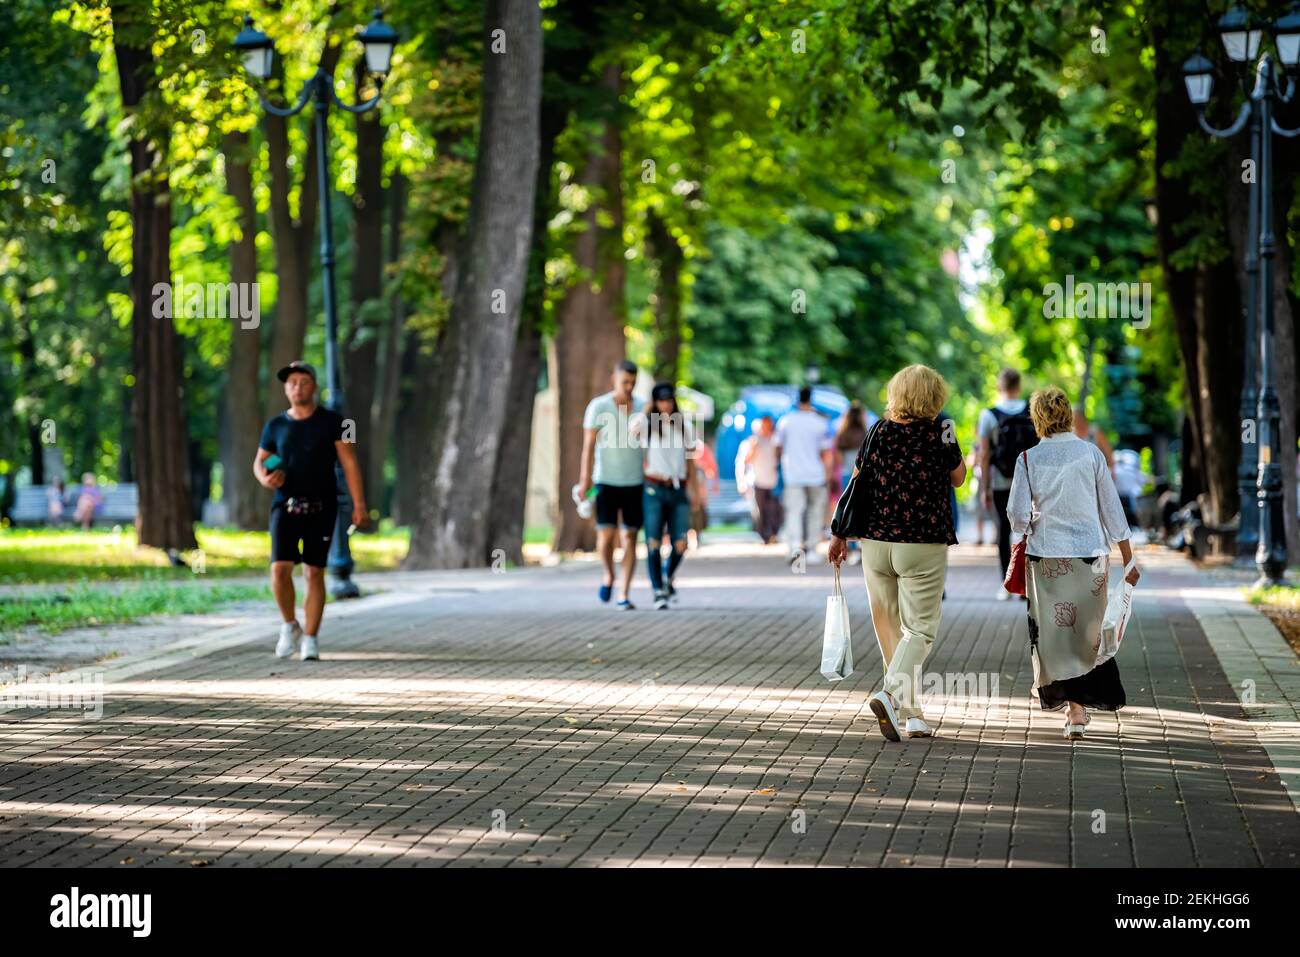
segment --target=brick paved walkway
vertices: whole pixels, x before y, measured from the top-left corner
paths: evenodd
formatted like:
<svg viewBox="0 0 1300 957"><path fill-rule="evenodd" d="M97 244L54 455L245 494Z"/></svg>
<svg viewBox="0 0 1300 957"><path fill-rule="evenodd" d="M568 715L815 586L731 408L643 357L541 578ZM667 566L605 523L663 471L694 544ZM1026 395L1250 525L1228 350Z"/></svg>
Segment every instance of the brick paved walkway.
<svg viewBox="0 0 1300 957"><path fill-rule="evenodd" d="M942 632L926 669L996 679L992 703L957 696L926 702L937 738L892 745L881 738L864 703L881 678L860 575L847 577L860 671L836 687L817 675L822 613L830 577L824 564L795 576L774 556L691 557L684 567L679 609L655 613L640 585L641 609L631 614L596 605L594 566L420 576L394 591L329 611L319 663L279 662L272 655L273 633L251 640L246 629L164 657L109 668L102 717L28 708L0 715L0 865L681 865L1296 866L1300 818L1287 788L1297 786L1300 679L1295 657L1263 618L1177 560L1150 555L1132 629L1119 658L1130 705L1119 717L1098 714L1082 744L1060 739L1061 718L1031 708L1023 605L995 602L991 552L962 547L954 555Z"/></svg>

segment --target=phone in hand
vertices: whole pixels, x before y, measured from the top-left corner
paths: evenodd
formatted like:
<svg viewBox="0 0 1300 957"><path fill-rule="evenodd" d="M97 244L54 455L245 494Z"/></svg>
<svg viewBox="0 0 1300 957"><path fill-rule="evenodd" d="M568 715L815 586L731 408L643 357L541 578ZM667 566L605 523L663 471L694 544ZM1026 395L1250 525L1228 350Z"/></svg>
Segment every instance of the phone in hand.
<svg viewBox="0 0 1300 957"><path fill-rule="evenodd" d="M263 461L263 465L267 472L275 471L283 463L283 459L277 454L272 454Z"/></svg>

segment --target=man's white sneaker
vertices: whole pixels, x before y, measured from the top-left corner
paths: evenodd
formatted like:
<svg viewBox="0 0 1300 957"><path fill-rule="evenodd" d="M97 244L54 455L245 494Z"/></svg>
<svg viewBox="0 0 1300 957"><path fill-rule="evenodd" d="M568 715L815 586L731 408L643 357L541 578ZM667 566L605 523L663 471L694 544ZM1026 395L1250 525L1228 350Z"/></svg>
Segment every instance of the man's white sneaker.
<svg viewBox="0 0 1300 957"><path fill-rule="evenodd" d="M667 592L661 591L655 594L654 604L655 610L665 610L669 609L669 600Z"/></svg>
<svg viewBox="0 0 1300 957"><path fill-rule="evenodd" d="M907 718L905 729L906 733L909 738L924 738L933 736L933 731L930 727L922 718L916 717Z"/></svg>
<svg viewBox="0 0 1300 957"><path fill-rule="evenodd" d="M302 640L300 656L300 660L304 661L313 660L319 660L317 638L314 636L305 636Z"/></svg>
<svg viewBox="0 0 1300 957"><path fill-rule="evenodd" d="M293 656L298 640L302 634L301 628L296 621L291 623L285 623L281 625L279 638L275 650L276 656L283 659Z"/></svg>

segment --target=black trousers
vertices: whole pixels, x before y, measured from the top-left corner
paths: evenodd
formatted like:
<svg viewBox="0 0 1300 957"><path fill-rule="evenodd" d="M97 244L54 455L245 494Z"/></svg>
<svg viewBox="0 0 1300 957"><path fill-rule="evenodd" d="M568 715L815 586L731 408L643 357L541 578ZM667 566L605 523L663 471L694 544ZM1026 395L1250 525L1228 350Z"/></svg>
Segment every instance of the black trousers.
<svg viewBox="0 0 1300 957"><path fill-rule="evenodd" d="M1010 561L1011 545L1011 527L1007 512L1010 490L996 490L992 492L994 507L998 524L998 549L1001 572L1004 578Z"/></svg>
<svg viewBox="0 0 1300 957"><path fill-rule="evenodd" d="M765 543L779 534L783 523L783 511L781 501L773 489L756 488L754 489L755 497L755 529Z"/></svg>

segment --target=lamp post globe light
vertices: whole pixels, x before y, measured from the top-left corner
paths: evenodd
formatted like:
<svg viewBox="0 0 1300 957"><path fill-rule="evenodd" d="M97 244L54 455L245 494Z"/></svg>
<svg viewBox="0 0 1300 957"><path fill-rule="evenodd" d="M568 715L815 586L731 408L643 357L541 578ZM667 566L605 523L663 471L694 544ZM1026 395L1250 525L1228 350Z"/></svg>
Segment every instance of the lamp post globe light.
<svg viewBox="0 0 1300 957"><path fill-rule="evenodd" d="M335 261L329 184L328 115L331 105L357 115L375 108L381 100L383 81L390 69L393 51L399 38L395 30L383 21L383 13L375 8L370 24L356 36L362 45L366 69L374 76L377 88L375 95L362 103L347 105L335 94L333 76L320 68L304 85L293 107L277 107L268 100L259 86L271 77L275 46L268 36L255 28L251 16L245 16L242 29L232 44L240 55L244 67L259 88L259 100L266 112L285 118L300 114L309 101L314 101L314 132L316 144L323 300L325 316L326 383L329 393L328 407L344 416L345 400L341 378L334 268ZM336 463L338 510L328 563L332 579L328 590L337 598L357 597L359 591L351 576L354 564L350 552L348 534L352 504L341 466Z"/></svg>
<svg viewBox="0 0 1300 957"><path fill-rule="evenodd" d="M382 19L382 11L376 8L370 23L357 37L363 46L367 71L378 76L386 76L390 71L392 55L398 39L397 32Z"/></svg>
<svg viewBox="0 0 1300 957"><path fill-rule="evenodd" d="M1272 181L1272 145L1274 135L1290 138L1300 135L1300 129L1283 129L1273 117L1274 101L1285 103L1293 98L1295 87L1291 74L1300 61L1300 2L1293 2L1289 11L1270 26L1273 46L1285 75L1279 75L1272 52L1262 51L1265 25L1239 6L1232 6L1215 25L1227 57L1234 66L1254 63L1254 67L1230 71L1241 83L1245 99L1234 122L1224 129L1214 128L1204 117L1214 86L1215 65L1199 51L1184 63L1182 74L1190 102L1195 106L1200 127L1215 138L1229 138L1249 127L1250 155L1256 174L1249 186L1248 245L1245 261L1246 283L1246 360L1241 402L1241 418L1255 420L1255 443L1243 442L1239 481L1241 502L1238 561L1247 560L1252 547L1261 585L1282 583L1288 562L1285 529L1280 440L1280 408L1273 369L1274 335L1273 269L1276 244L1273 222ZM1250 72L1254 73L1253 87L1246 87Z"/></svg>
<svg viewBox="0 0 1300 957"><path fill-rule="evenodd" d="M273 43L267 35L255 29L251 16L245 15L243 28L232 45L239 51L244 69L258 81L265 81L270 77L274 50Z"/></svg>
<svg viewBox="0 0 1300 957"><path fill-rule="evenodd" d="M1226 53L1233 62L1242 63L1254 60L1258 54L1262 32L1254 18L1240 6L1233 6L1217 21L1217 28Z"/></svg>
<svg viewBox="0 0 1300 957"><path fill-rule="evenodd" d="M1213 63L1198 51L1185 62L1182 70L1189 99L1195 106L1202 107L1209 101L1213 86Z"/></svg>
<svg viewBox="0 0 1300 957"><path fill-rule="evenodd" d="M1274 41L1279 59L1288 71L1293 70L1300 62L1300 2L1293 2L1288 12L1277 20L1273 25Z"/></svg>

